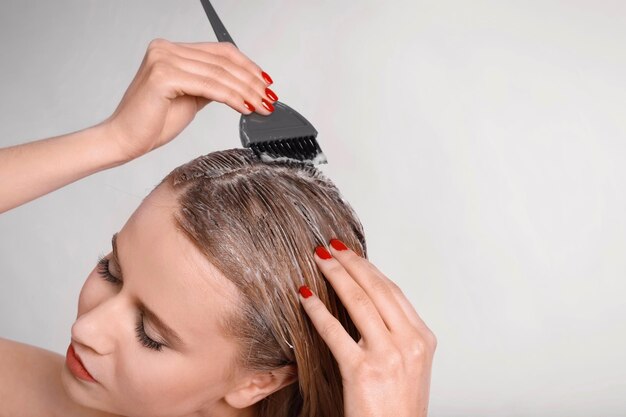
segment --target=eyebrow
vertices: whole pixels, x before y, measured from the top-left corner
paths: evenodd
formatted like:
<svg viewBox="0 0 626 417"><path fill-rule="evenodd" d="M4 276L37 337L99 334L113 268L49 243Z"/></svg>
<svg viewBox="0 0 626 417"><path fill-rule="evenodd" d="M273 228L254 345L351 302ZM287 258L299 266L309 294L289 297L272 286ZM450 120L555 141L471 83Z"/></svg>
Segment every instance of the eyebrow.
<svg viewBox="0 0 626 417"><path fill-rule="evenodd" d="M161 334L167 339L172 341L176 345L183 345L183 341L176 331L175 331L162 320L148 307L140 300L139 302L139 306L142 311L144 316L157 327ZM115 233L112 237L112 257L119 270L120 277L123 282L124 276L122 266L119 260L117 245L117 239L118 233Z"/></svg>

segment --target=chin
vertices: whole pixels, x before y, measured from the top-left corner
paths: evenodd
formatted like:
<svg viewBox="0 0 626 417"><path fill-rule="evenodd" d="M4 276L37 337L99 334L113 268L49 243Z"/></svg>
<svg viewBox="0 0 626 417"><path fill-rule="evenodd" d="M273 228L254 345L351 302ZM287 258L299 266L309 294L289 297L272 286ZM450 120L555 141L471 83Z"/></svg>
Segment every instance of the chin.
<svg viewBox="0 0 626 417"><path fill-rule="evenodd" d="M61 384L69 400L73 402L74 404L88 408L101 410L101 408L97 406L98 404L95 398L94 386L89 386L76 379L71 373L65 365L63 365L61 373Z"/></svg>

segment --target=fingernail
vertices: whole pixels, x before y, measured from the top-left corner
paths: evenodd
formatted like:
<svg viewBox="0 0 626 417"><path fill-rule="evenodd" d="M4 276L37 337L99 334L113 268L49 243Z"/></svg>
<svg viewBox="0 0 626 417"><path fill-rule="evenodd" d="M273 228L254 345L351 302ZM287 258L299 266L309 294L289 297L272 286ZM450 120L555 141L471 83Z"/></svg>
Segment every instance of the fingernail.
<svg viewBox="0 0 626 417"><path fill-rule="evenodd" d="M262 104L268 111L273 112L274 110L274 106L269 102L265 99L262 99Z"/></svg>
<svg viewBox="0 0 626 417"><path fill-rule="evenodd" d="M267 88L265 90L266 95L272 100L275 101L279 100L278 99L278 97L271 89Z"/></svg>
<svg viewBox="0 0 626 417"><path fill-rule="evenodd" d="M337 239L331 239L330 241L330 245L335 249L339 251L343 251L348 250L348 247L341 241Z"/></svg>
<svg viewBox="0 0 626 417"><path fill-rule="evenodd" d="M299 288L299 292L305 299L311 296L312 294L312 293L308 286L304 285Z"/></svg>
<svg viewBox="0 0 626 417"><path fill-rule="evenodd" d="M322 246L318 246L315 250L315 251L318 256L319 257L324 260L327 260L332 258L332 256L328 251L327 249Z"/></svg>
<svg viewBox="0 0 626 417"><path fill-rule="evenodd" d="M272 78L264 71L261 72L262 77L268 84L272 84L273 82Z"/></svg>
<svg viewBox="0 0 626 417"><path fill-rule="evenodd" d="M244 100L244 105L249 111L253 112L255 111L255 107L251 104L248 102Z"/></svg>

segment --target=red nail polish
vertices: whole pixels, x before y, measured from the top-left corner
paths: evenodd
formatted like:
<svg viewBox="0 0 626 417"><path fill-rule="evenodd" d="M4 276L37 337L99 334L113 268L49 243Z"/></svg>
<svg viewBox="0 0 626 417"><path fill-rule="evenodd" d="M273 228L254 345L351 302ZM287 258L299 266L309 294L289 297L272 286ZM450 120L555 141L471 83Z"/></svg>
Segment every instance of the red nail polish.
<svg viewBox="0 0 626 417"><path fill-rule="evenodd" d="M305 299L311 296L312 294L311 290L305 285L304 285L299 288L299 292Z"/></svg>
<svg viewBox="0 0 626 417"><path fill-rule="evenodd" d="M255 111L255 107L248 102L244 100L244 105L249 111L253 112Z"/></svg>
<svg viewBox="0 0 626 417"><path fill-rule="evenodd" d="M261 76L262 74L262 78L269 84L272 84L273 82L272 78L266 72L262 71Z"/></svg>
<svg viewBox="0 0 626 417"><path fill-rule="evenodd" d="M322 246L318 246L315 250L317 256L324 260L327 260L332 258L332 256L328 251L327 249Z"/></svg>
<svg viewBox="0 0 626 417"><path fill-rule="evenodd" d="M268 111L273 112L274 110L274 106L269 102L265 99L262 99L262 104Z"/></svg>
<svg viewBox="0 0 626 417"><path fill-rule="evenodd" d="M276 101L278 100L278 97L271 89L267 88L265 90L266 94L271 100Z"/></svg>
<svg viewBox="0 0 626 417"><path fill-rule="evenodd" d="M330 241L330 245L335 249L339 251L343 251L348 250L348 247L341 241L337 239L331 239Z"/></svg>

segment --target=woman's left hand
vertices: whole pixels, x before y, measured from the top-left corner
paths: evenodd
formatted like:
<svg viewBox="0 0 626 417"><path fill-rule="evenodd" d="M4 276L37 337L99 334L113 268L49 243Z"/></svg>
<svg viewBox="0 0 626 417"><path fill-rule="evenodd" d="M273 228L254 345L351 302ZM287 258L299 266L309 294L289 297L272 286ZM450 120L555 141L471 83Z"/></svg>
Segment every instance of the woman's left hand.
<svg viewBox="0 0 626 417"><path fill-rule="evenodd" d="M418 315L398 286L365 259L360 257L338 240L332 240L330 245L332 257L325 250L318 248L315 257L317 264L344 304L362 337L357 344L328 310L318 297L313 294L305 298L301 295L303 307L338 362L343 382L345 417L423 417L427 416L432 363L437 341L435 336ZM309 295L304 288L300 294Z"/></svg>

